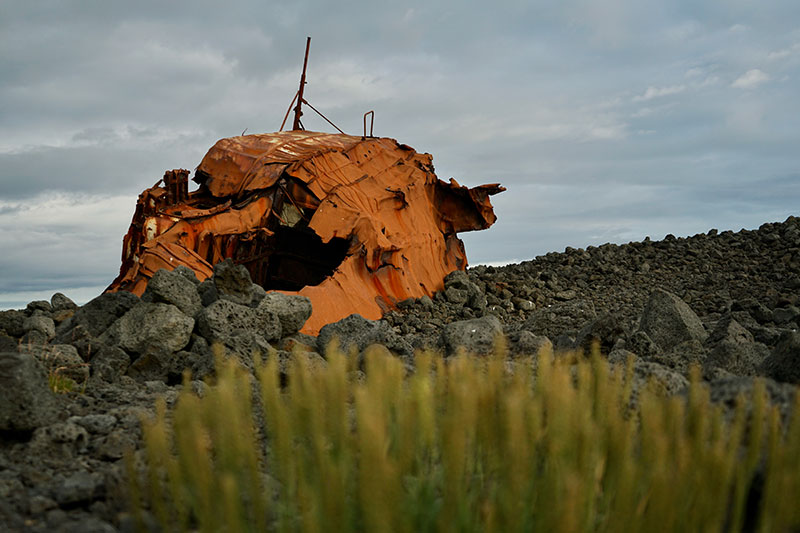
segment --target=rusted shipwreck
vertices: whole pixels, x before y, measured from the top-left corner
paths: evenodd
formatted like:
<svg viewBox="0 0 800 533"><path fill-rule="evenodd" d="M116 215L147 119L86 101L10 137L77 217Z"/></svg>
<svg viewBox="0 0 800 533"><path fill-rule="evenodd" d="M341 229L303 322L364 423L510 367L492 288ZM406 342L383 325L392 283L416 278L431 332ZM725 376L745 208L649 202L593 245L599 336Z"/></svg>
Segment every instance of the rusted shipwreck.
<svg viewBox="0 0 800 533"><path fill-rule="evenodd" d="M315 334L324 325L355 313L374 320L403 299L423 297L442 289L445 275L468 264L464 247L456 233L487 228L496 220L489 197L505 189L496 183L467 188L450 179L449 183L436 178L431 154L421 153L390 138L314 132L298 129L303 80L296 110L295 130L264 134L244 135L219 140L202 159L192 179L200 185L195 191L188 192L189 170L168 170L160 181L140 194L133 219L124 240L120 273L107 290L126 290L141 295L150 277L160 268L173 269L182 264L195 272L200 281L211 276L213 264L228 258L248 268L253 281L266 289L294 293L311 298L313 312L302 331Z"/></svg>

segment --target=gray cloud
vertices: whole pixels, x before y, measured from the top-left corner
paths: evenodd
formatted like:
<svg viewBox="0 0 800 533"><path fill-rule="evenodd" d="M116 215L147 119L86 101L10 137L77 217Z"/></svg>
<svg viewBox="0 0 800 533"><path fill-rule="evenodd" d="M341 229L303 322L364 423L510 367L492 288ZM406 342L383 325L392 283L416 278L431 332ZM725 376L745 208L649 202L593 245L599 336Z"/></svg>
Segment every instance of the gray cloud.
<svg viewBox="0 0 800 533"><path fill-rule="evenodd" d="M500 180L510 191L494 198L499 221L490 231L464 235L471 262L522 260L551 250L675 234L754 226L795 213L798 202L798 76L800 72L800 3L787 0L758 5L742 0L664 3L653 0L571 0L546 6L513 0L490 4L448 2L383 5L379 3L299 1L280 6L251 2L139 2L134 3L52 1L4 5L0 25L0 233L2 281L0 292L105 285L116 273L122 236L128 225L136 195L172 168L193 168L218 137L277 129L297 85L305 35L313 35L307 98L348 132L360 133L362 113L376 109L375 131L432 153L439 176L471 185ZM309 129L330 130L322 120L309 113L303 118Z"/></svg>

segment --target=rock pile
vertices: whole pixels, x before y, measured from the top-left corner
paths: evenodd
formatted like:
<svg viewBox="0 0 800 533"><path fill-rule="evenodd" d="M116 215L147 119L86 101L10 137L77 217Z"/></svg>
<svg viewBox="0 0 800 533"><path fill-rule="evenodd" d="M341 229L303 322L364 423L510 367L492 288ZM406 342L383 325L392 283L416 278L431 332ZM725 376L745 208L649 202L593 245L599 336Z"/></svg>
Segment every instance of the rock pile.
<svg viewBox="0 0 800 533"><path fill-rule="evenodd" d="M104 294L79 307L59 293L47 301L32 302L23 310L0 311L0 529L39 531L116 531L127 526L120 512L124 507L123 452L140 444L139 416L151 410L156 395L174 403L186 371L193 389L202 392L204 378L214 372L213 344L224 346L225 355L252 369L254 353L288 359L292 350L301 349L322 366L327 345L335 337L345 352L360 355L369 345L378 344L412 368L414 349L435 348L450 357L462 350L483 354L491 352L498 335L505 335L512 359L543 349L588 351L596 344L613 365L633 360L637 387L654 380L667 395L683 393L692 364L699 366L714 401L732 407L738 393L751 390L755 376L766 377L769 396L787 413L800 382L800 220L793 218L739 233L711 231L694 237L566 250L505 267L478 267L448 275L443 292L402 303L378 322L355 315L324 327L317 338L298 333L312 311L308 299L269 292L252 283L246 269L229 261L217 264L212 277L200 283L187 268L156 272L141 299L127 292ZM71 392L53 394L52 388L72 388Z"/></svg>

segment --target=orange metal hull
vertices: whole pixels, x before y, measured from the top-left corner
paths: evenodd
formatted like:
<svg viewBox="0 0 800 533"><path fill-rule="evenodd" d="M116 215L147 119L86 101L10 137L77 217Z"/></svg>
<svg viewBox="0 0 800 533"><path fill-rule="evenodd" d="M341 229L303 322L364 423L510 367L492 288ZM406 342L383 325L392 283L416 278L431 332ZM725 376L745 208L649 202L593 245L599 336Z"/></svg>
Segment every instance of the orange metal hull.
<svg viewBox="0 0 800 533"><path fill-rule="evenodd" d="M436 178L430 154L420 154L390 138L361 137L301 131L223 138L211 148L197 169L198 191L187 193L188 170L167 171L163 182L141 193L131 226L124 239L121 272L107 290L127 290L141 295L149 279L158 268L190 267L202 281L211 275L213 264L229 257L247 267L254 281L266 289L299 294L310 297L314 311L302 331L315 335L322 326L355 313L374 320L403 300L432 294L443 287L443 278L453 270L467 268L466 254L457 232L488 228L496 219L488 197L503 190L497 183L468 189L451 179L449 184Z"/></svg>

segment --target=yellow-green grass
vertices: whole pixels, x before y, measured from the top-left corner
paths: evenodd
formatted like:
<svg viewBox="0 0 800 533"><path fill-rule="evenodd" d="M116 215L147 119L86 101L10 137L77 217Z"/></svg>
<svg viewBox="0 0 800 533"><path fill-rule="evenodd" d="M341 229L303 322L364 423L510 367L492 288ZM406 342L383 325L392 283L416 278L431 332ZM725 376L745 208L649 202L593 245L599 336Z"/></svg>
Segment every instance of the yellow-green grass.
<svg viewBox="0 0 800 533"><path fill-rule="evenodd" d="M129 457L133 514L141 519L146 508L167 531L498 531L737 531L755 526L759 531L787 531L800 527L800 409L796 398L793 423L783 428L777 408L769 405L763 383L757 383L748 407L743 397L733 417L725 417L696 377L685 397L662 397L655 389L640 391L636 407L631 408L632 366L613 371L599 355L552 358L550 352L509 365L503 356L443 358L431 353L416 354L416 371L409 376L401 362L378 350L366 356L365 377L352 368L356 359L331 350L327 366L311 368L301 353L296 353L288 371L288 384L281 389L278 362L275 356L258 365L255 379L234 363L218 361L218 377L201 399L185 387L173 411L158 403L156 418L143 422L146 464L143 474Z"/></svg>

